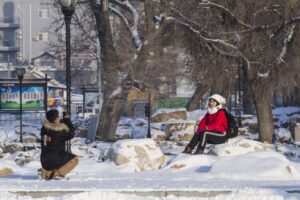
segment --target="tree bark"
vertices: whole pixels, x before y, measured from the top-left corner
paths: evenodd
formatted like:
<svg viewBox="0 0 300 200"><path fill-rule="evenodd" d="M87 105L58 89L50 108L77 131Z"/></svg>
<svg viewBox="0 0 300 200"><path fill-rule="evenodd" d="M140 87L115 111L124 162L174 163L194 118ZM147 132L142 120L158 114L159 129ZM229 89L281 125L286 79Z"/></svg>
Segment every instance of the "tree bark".
<svg viewBox="0 0 300 200"><path fill-rule="evenodd" d="M105 140L114 140L115 133L119 120L122 108L124 104L124 96L126 96L126 91L121 88L122 82L124 81L122 75L120 67L120 60L116 50L113 43L111 27L110 26L108 0L103 0L101 5L96 4L94 0L89 0L90 3L93 10L96 21L97 27L98 36L100 43L100 55L102 63L101 75L103 98L103 103L100 115L96 134L97 138Z"/></svg>
<svg viewBox="0 0 300 200"><path fill-rule="evenodd" d="M257 90L252 90L254 101L256 108L258 121L259 133L259 140L263 142L273 143L272 138L274 133L274 129L272 111L272 91L266 92L267 91L266 89L264 93L257 94Z"/></svg>
<svg viewBox="0 0 300 200"><path fill-rule="evenodd" d="M208 89L208 87L204 85L200 84L198 84L198 85L195 92L192 97L190 101L187 103L186 107L187 111L192 111L197 109L197 105L198 106L201 99L205 93Z"/></svg>

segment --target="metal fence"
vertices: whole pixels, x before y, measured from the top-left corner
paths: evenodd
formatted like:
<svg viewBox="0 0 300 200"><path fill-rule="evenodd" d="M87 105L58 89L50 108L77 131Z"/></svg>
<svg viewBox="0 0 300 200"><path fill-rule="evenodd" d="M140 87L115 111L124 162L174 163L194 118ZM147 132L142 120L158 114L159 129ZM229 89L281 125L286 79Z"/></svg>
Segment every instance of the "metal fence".
<svg viewBox="0 0 300 200"><path fill-rule="evenodd" d="M24 124L28 123L29 124L40 124L41 122L45 117L45 112L43 111L34 111L36 112L23 111L22 116L23 125ZM4 112L0 112L0 126L4 126L16 124L19 124L20 116L20 114L11 112L12 113Z"/></svg>

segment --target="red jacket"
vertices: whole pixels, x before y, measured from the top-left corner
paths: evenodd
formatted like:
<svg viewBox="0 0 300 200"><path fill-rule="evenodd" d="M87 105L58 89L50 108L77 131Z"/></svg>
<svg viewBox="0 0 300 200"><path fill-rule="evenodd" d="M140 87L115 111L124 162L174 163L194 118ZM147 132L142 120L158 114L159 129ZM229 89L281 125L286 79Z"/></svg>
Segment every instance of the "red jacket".
<svg viewBox="0 0 300 200"><path fill-rule="evenodd" d="M198 126L196 134L197 132L198 134L199 129L205 128L205 131L221 132L222 133L227 131L228 129L228 124L226 115L224 110L220 110L216 113L212 114L207 113L204 117L200 122Z"/></svg>

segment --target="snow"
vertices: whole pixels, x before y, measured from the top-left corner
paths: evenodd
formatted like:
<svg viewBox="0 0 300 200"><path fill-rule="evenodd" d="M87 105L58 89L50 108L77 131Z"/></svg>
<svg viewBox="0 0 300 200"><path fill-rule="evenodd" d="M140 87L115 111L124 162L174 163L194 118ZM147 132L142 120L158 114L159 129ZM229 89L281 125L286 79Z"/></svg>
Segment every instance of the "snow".
<svg viewBox="0 0 300 200"><path fill-rule="evenodd" d="M212 166L209 172L217 176L219 175L227 177L234 179L259 180L289 180L291 179L300 180L300 173L299 169L296 169L294 165L288 160L283 155L276 152L252 152L246 154L233 156L222 157L215 162Z"/></svg>
<svg viewBox="0 0 300 200"><path fill-rule="evenodd" d="M298 146L282 144L277 146L246 139L244 135L229 140L226 144L216 145L205 155L189 155L180 153L185 146L179 143L170 141L163 141L155 142L149 139L120 140L114 143L96 141L90 144L85 144L85 138L76 138L72 140L72 150L80 159L79 164L68 176L70 180L52 181L42 181L37 179L37 170L41 167L39 159L40 151L37 145L35 149L26 152L4 153L0 157L0 169L6 167L11 168L15 173L5 177L0 177L0 185L1 199L33 199L33 197L8 192L26 191L45 192L44 197L36 199L127 199L190 199L260 199L264 200L273 199L300 199L300 193L289 193L285 191L298 191L300 186L300 151ZM164 154L166 159L160 169L144 171L136 171L133 163L117 165L107 157L111 147L127 156L134 156L135 146L160 146L154 151L150 148L147 152L152 159ZM188 112L188 120L177 120L161 123L151 123L152 138L166 134L163 130L164 125L169 123L197 121L205 115L206 111L199 111ZM143 119L136 119L122 118L119 124L118 132L129 133L135 128L136 134L144 132L148 122ZM17 123L0 127L0 146L12 144L20 137L15 132L18 128ZM299 111L299 108L282 109L272 111L278 115L289 115ZM37 136L39 135L40 122L34 126L29 124L24 129ZM46 197L48 191L59 192L64 191L68 193L55 196ZM279 135L288 135L288 129L277 129ZM175 191L181 193L181 197L177 197ZM247 119L249 123L257 120L253 119ZM157 195L161 192L169 195ZM215 196L213 192L219 192ZM194 191L195 195L190 196Z"/></svg>

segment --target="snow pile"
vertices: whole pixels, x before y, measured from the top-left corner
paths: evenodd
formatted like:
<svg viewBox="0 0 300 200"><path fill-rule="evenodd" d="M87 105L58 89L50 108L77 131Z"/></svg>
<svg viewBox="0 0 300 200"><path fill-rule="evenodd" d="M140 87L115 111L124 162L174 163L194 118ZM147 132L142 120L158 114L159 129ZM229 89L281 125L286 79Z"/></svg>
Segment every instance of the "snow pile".
<svg viewBox="0 0 300 200"><path fill-rule="evenodd" d="M170 160L165 168L168 169L170 169L183 170L191 168L200 168L196 171L201 172L205 172L209 171L210 168L212 163L216 161L217 158L215 156L207 155L201 155L201 157L200 157L196 155L180 154L171 160Z"/></svg>
<svg viewBox="0 0 300 200"><path fill-rule="evenodd" d="M281 180L300 179L300 171L284 156L276 152L254 152L245 154L233 156L222 157L218 159L213 163L209 173L217 175L218 174L222 176L241 179L268 180Z"/></svg>
<svg viewBox="0 0 300 200"><path fill-rule="evenodd" d="M165 161L165 157L162 152L158 144L157 144L151 139L142 139L138 140L122 140L114 143L107 156L112 160L118 165L126 165L130 168L136 172L159 169L164 162Z"/></svg>
<svg viewBox="0 0 300 200"><path fill-rule="evenodd" d="M278 130L277 128L275 132L277 140L281 141L282 142L292 140L291 132L287 129L283 128L279 128Z"/></svg>
<svg viewBox="0 0 300 200"><path fill-rule="evenodd" d="M265 151L269 150L269 149L268 145L260 142L255 141L238 136L238 137L233 138L228 140L228 142L223 144L215 145L213 149L212 150L213 154L217 155L218 156L231 156L235 155L244 154L251 152L261 151Z"/></svg>

